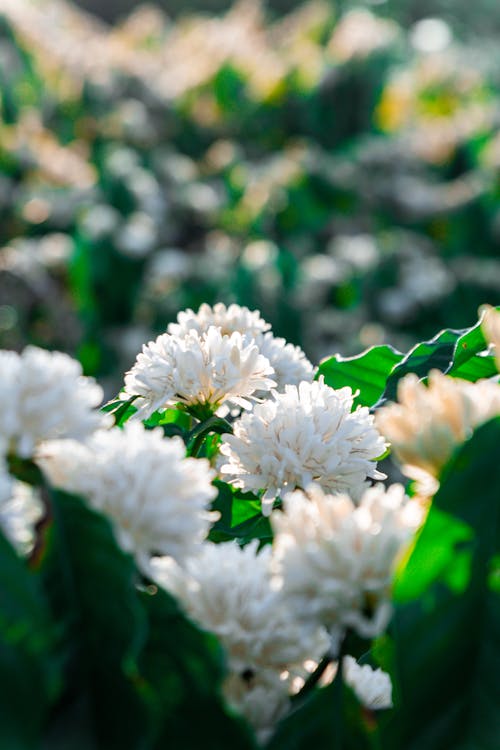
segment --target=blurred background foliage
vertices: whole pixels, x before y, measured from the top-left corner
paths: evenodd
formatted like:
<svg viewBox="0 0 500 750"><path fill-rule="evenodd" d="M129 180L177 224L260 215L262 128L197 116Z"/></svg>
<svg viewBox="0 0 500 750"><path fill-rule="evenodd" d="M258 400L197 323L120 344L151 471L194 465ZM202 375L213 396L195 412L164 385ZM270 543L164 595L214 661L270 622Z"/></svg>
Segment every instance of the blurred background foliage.
<svg viewBox="0 0 500 750"><path fill-rule="evenodd" d="M302 2L241 0L231 6L224 0L167 0L161 5L81 0L81 5L98 10L105 21L63 0L0 0L0 347L20 349L27 341L79 355L87 373L98 375L112 392L142 345L172 320L179 309L205 302L232 301L259 308L278 334L302 346L314 362L331 353L353 354L370 345L388 342L404 350L442 327L471 325L481 302L500 303L500 48L500 5L494 0L390 0L386 2Z"/></svg>

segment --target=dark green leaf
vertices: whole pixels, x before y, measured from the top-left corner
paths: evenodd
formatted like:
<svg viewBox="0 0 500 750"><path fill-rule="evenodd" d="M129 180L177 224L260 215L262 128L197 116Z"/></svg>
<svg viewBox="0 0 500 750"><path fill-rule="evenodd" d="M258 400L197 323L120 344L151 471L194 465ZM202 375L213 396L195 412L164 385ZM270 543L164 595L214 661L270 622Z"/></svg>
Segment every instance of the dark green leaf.
<svg viewBox="0 0 500 750"><path fill-rule="evenodd" d="M136 597L135 585L136 571L132 559L118 548L108 520L88 508L81 499L61 492L52 492L52 505L54 521L49 533L48 546L39 571L50 597L55 618L64 626L63 648L66 656L66 692L59 708L59 714L76 703L87 707L88 720L95 733L96 746L108 749L142 748L149 730L145 694L137 665L137 659L147 636L147 622L145 614Z"/></svg>
<svg viewBox="0 0 500 750"><path fill-rule="evenodd" d="M39 747L43 726L60 687L60 677L57 662L54 658L55 632L47 602L37 580L0 532L0 747L10 750L34 750Z"/></svg>
<svg viewBox="0 0 500 750"><path fill-rule="evenodd" d="M384 747L409 750L439 750L448 747L458 750L496 750L500 733L500 690L498 676L500 672L500 594L490 584L490 574L500 547L500 465L497 454L500 437L500 419L496 418L478 429L471 439L459 449L446 468L427 520L406 566L398 578L395 589L397 608L392 628L395 644L401 703L387 727Z"/></svg>
<svg viewBox="0 0 500 750"><path fill-rule="evenodd" d="M199 630L185 618L173 599L161 590L153 591L140 592L140 599L148 615L150 626L149 636L140 660L141 672L155 691L155 719L157 739L153 747L162 750L167 747L173 750L218 750L232 747L244 750L251 750L254 746L250 731L243 721L232 717L224 707L220 694L220 685L223 675L223 654L215 638Z"/></svg>

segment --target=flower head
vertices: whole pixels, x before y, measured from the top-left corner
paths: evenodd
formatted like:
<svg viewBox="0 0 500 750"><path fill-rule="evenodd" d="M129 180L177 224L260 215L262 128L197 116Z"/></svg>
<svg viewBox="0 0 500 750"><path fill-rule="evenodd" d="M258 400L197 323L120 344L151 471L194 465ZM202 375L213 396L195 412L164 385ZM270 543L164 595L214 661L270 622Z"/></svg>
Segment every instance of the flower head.
<svg viewBox="0 0 500 750"><path fill-rule="evenodd" d="M156 559L152 561L153 574L159 584L179 598L189 615L201 626L219 637L228 655L230 671L245 678L250 674L257 677L262 671L272 670L278 674L294 667L299 668L305 660L321 656L328 647L329 641L325 633L318 628L306 630L303 625L298 625L291 615L279 590L273 587L270 567L271 559L271 548L267 547L257 553L258 541L254 541L242 548L235 542L219 544L205 543L198 555L187 560L182 568L171 560Z"/></svg>
<svg viewBox="0 0 500 750"><path fill-rule="evenodd" d="M227 306L222 303L217 303L212 307L203 302L196 314L191 308L178 313L177 323L169 323L167 330L169 334L182 337L194 330L200 334L207 332L210 326L218 327L223 335L230 335L235 332L253 338L271 328L270 324L261 318L259 310L251 311L247 308L234 304Z"/></svg>
<svg viewBox="0 0 500 750"><path fill-rule="evenodd" d="M351 411L353 404L353 393L349 387L333 390L321 380L313 383L303 382L298 386L287 386L283 394L274 393L273 398L255 407L252 413L246 413L234 425L234 435L225 435L221 451L227 462L220 469L234 484L247 490L265 490L263 510L269 513L274 498L296 488L304 488L314 481L330 492L347 492L358 497L366 485L366 479L383 477L376 471L376 460L384 451L386 444L373 425L373 418L365 407Z"/></svg>
<svg viewBox="0 0 500 750"><path fill-rule="evenodd" d="M477 426L500 413L500 388L498 384L485 380L474 383L446 376L436 369L429 374L427 387L413 374L406 375L398 384L398 402L381 408L376 415L376 425L390 442L394 453L405 474L419 481L423 488L426 484L431 495L437 484L423 481L425 477L437 478L457 446L469 438Z"/></svg>
<svg viewBox="0 0 500 750"><path fill-rule="evenodd" d="M162 334L154 341L144 346L133 367L125 376L125 397L139 396L134 403L140 418L147 418L156 410L164 410L179 403L195 409L213 412L226 400L246 408L251 406L249 399L255 398L256 391L268 390L274 386L273 370L266 358L261 355L255 343L245 341L239 332L224 336L218 328L211 326L202 335L193 330L180 337L169 334Z"/></svg>
<svg viewBox="0 0 500 750"><path fill-rule="evenodd" d="M34 346L27 346L21 355L10 351L0 351L0 434L6 443L5 450L16 453L21 457L30 457L41 440L53 438L66 438L84 439L109 420L96 409L102 401L102 390L93 379L83 376L81 365L66 354L58 352L49 352Z"/></svg>
<svg viewBox="0 0 500 750"><path fill-rule="evenodd" d="M128 422L122 431L117 428L97 432L86 445L70 441L50 441L41 446L38 459L54 484L68 491L83 495L94 508L107 514L111 520L119 543L127 551L134 553L141 567L147 570L151 556L155 554L169 555L180 561L194 553L207 534L213 515L205 509L217 492L211 484L214 474L206 459L185 458L185 446L180 438L164 439L162 429L147 430L138 422Z"/></svg>
<svg viewBox="0 0 500 750"><path fill-rule="evenodd" d="M287 681L280 678L278 674L269 671L246 679L236 674L230 674L226 679L223 685L223 693L228 704L245 718L254 729L259 742L263 744L269 739L277 722L286 714L290 707L290 698Z"/></svg>
<svg viewBox="0 0 500 750"><path fill-rule="evenodd" d="M387 673L380 669L375 670L369 665L360 666L353 657L348 655L344 657L342 665L343 669L343 676L345 683L351 687L361 703L367 708L374 710L392 708L392 686L390 677Z"/></svg>
<svg viewBox="0 0 500 750"><path fill-rule="evenodd" d="M357 507L347 495L325 495L318 485L311 486L306 493L297 491L285 497L284 512L276 511L272 516L272 524L275 534L275 548L276 572L283 586L283 593L296 617L301 621L325 625L336 636L348 625L365 637L375 636L385 628L391 612L389 600L394 565L403 545L408 541L421 519L418 505L407 498L401 485L393 485L387 490L379 484L366 490Z"/></svg>

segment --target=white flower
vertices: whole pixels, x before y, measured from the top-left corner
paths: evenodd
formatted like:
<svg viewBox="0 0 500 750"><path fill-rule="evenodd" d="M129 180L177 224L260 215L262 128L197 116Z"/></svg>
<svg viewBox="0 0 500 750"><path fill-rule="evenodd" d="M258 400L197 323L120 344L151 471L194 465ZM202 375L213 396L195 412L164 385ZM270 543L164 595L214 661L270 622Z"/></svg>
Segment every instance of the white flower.
<svg viewBox="0 0 500 750"><path fill-rule="evenodd" d="M366 407L359 407L352 413L353 393L349 387L333 390L321 380L312 383L304 382L297 387L288 385L283 394L274 393L273 398L255 407L252 413L245 413L234 425L234 435L225 435L221 453L228 460L220 469L236 486L253 491L265 489L263 512L269 513L274 498L296 488L305 488L314 480L330 493L347 491L354 496L359 496L366 485L366 478L384 478L376 469L376 460L384 451L386 444L373 425L373 418Z"/></svg>
<svg viewBox="0 0 500 750"><path fill-rule="evenodd" d="M366 708L374 710L391 708L393 704L392 701L392 686L390 677L387 673L380 669L375 670L368 665L360 666L353 657L348 655L343 658L343 678L345 682L354 692L357 696L359 700Z"/></svg>
<svg viewBox="0 0 500 750"><path fill-rule="evenodd" d="M298 624L291 615L281 594L272 584L270 568L271 550L269 546L257 553L258 541L254 540L242 549L236 542L219 544L205 543L197 556L189 559L182 568L170 560L158 558L151 562L153 574L158 583L179 598L189 615L202 627L217 635L227 652L230 671L242 677L257 676L263 671L271 670L280 675L284 670L299 669L306 659L320 658L329 646L328 635L317 627L310 629Z"/></svg>
<svg viewBox="0 0 500 750"><path fill-rule="evenodd" d="M214 473L205 459L185 458L185 446L180 438L164 439L162 429L147 430L138 422L127 422L123 430L117 428L97 432L86 445L70 441L50 441L40 447L38 460L54 485L84 496L94 508L107 514L112 521L119 544L127 551L134 553L140 566L147 571L150 557L154 554L170 555L179 560L195 553L197 546L205 538L214 515L206 511L206 506L217 493L211 483Z"/></svg>
<svg viewBox="0 0 500 750"><path fill-rule="evenodd" d="M277 722L286 714L290 707L290 699L287 682L274 673L269 671L245 679L236 674L230 674L225 681L223 687L223 693L229 705L244 717L255 730L258 741L263 744L269 739Z"/></svg>
<svg viewBox="0 0 500 750"><path fill-rule="evenodd" d="M0 351L0 433L8 451L16 453L21 457L29 457L33 454L35 446L43 439L68 437L78 439L84 439L110 419L96 410L102 399L102 390L93 379L83 376L80 363L63 353L46 351L33 346L27 346L21 355L10 351Z"/></svg>
<svg viewBox="0 0 500 750"><path fill-rule="evenodd" d="M287 385L298 385L303 381L312 381L314 373L314 368L300 347L287 343L285 339L281 338L276 338L272 333L268 332L256 338L256 343L262 355L268 359L275 372L274 377L277 384L276 389L282 393Z"/></svg>
<svg viewBox="0 0 500 750"><path fill-rule="evenodd" d="M398 384L398 403L383 407L376 413L376 424L385 437L389 439L394 453L406 475L418 481L421 491L433 492L438 484L424 478L437 478L457 446L469 438L476 427L500 413L500 386L495 382L484 380L473 383L445 375L436 369L429 373L427 386L414 374L407 375Z"/></svg>
<svg viewBox="0 0 500 750"><path fill-rule="evenodd" d="M260 310L251 311L246 307L242 307L236 304L232 304L228 307L219 302L213 307L203 303L196 314L190 309L179 313L177 317L178 322L169 324L167 330L171 335L184 336L193 330L201 334L206 332L211 325L220 328L222 335L229 335L234 332L240 332L248 345L252 339L258 347L261 354L268 359L275 372L274 378L276 382L278 391L282 391L286 385L296 385L305 380L312 381L314 368L300 348L288 343L282 338L276 338L270 331L271 326L260 315Z"/></svg>
<svg viewBox="0 0 500 750"><path fill-rule="evenodd" d="M261 355L255 343L245 341L237 331L226 337L218 328L212 326L202 334L192 331L181 337L165 334L160 335L156 340L144 346L133 367L125 376L125 399L136 394L140 397L134 402L140 418L147 418L156 410L162 410L180 403L202 411L202 416L212 413L226 400L248 409L256 391L268 390L276 384L271 378L273 371L267 359Z"/></svg>
<svg viewBox="0 0 500 750"><path fill-rule="evenodd" d="M3 474L0 478L0 528L7 538L20 554L26 555L30 553L34 544L35 526L43 514L43 507L40 496L39 491L24 482L8 479L8 481Z"/></svg>
<svg viewBox="0 0 500 750"><path fill-rule="evenodd" d="M289 605L297 618L305 623L325 625L335 636L347 626L353 627L362 637L372 637L382 632L387 624L391 611L389 600L394 564L403 546L411 537L421 520L418 503L408 500L401 485L393 485L387 490L379 484L366 490L357 507L347 495L326 496L318 485L311 486L307 494L297 491L287 496L284 503L285 512L275 511L272 516L272 524L275 534L275 559L276 571Z"/></svg>
<svg viewBox="0 0 500 750"><path fill-rule="evenodd" d="M261 316L259 311L250 311L247 307L243 307L233 303L227 307L222 303L217 303L212 307L203 302L196 314L191 308L178 313L177 322L168 324L167 333L182 337L194 330L200 334L205 333L211 325L220 328L222 335L230 335L237 331L244 336L254 337L272 328Z"/></svg>

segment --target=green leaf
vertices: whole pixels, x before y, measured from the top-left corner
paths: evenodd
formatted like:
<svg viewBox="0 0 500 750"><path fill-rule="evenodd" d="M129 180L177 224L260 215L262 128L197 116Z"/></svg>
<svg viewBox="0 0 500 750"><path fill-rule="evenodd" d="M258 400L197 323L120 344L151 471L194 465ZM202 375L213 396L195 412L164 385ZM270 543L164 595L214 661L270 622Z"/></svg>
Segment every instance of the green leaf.
<svg viewBox="0 0 500 750"><path fill-rule="evenodd" d="M215 637L201 631L186 619L173 599L162 590L152 587L138 595L147 614L150 626L148 638L140 658L140 670L154 690L156 737L153 747L162 750L167 747L173 750L197 749L214 750L232 747L251 750L255 747L251 732L243 720L233 717L225 708L220 695L220 686L224 672L223 653Z"/></svg>
<svg viewBox="0 0 500 750"><path fill-rule="evenodd" d="M316 379L323 374L326 383L333 388L337 389L346 386L352 387L353 391L359 390L359 395L355 400L354 405L371 406L379 400L385 388L387 378L394 368L394 366L402 360L403 355L391 347L386 345L372 347L358 356L345 358L337 354L321 363L316 374Z"/></svg>
<svg viewBox="0 0 500 750"><path fill-rule="evenodd" d="M56 632L50 615L50 611L38 581L0 532L0 747L10 750L26 750L40 747L41 732L60 686L60 677L57 663L53 656Z"/></svg>
<svg viewBox="0 0 500 750"><path fill-rule="evenodd" d="M120 427L138 410L133 406L133 402L139 397L135 395L126 400L116 399L109 402L104 405L101 410L113 415L115 421L115 425Z"/></svg>
<svg viewBox="0 0 500 750"><path fill-rule="evenodd" d="M442 331L429 341L420 343L411 349L392 370L388 378L380 400L396 400L397 386L400 379L409 373L415 373L423 379L433 368L446 372L451 366L457 341L463 332L449 329Z"/></svg>
<svg viewBox="0 0 500 750"><path fill-rule="evenodd" d="M266 747L266 750L309 750L314 747L320 750L380 750L377 714L364 708L352 691L342 680L339 671L332 683L322 688L315 688L302 699L299 694L294 709L279 723L275 733Z"/></svg>
<svg viewBox="0 0 500 750"><path fill-rule="evenodd" d="M220 417L213 416L195 426L188 436L187 441L187 452L189 456L198 456L205 440L211 434L222 435L228 433L232 434L232 427L228 421Z"/></svg>
<svg viewBox="0 0 500 750"><path fill-rule="evenodd" d="M269 519L262 515L260 499L250 492L244 493L228 484L218 480L213 482L220 492L212 505L212 509L220 511L221 517L213 526L209 536L210 540L216 542L230 541L236 539L243 545L254 539L258 539L263 543L271 542L273 537Z"/></svg>
<svg viewBox="0 0 500 750"><path fill-rule="evenodd" d="M266 750L310 750L314 748L321 750L342 750L342 719L341 715L342 687L341 676L337 676L331 684L323 688L316 688L309 695L278 724L276 731L270 741L266 746Z"/></svg>
<svg viewBox="0 0 500 750"><path fill-rule="evenodd" d="M497 450L500 440L500 417L480 427L468 442L459 449L446 467L426 522L407 564L399 576L395 586L396 612L392 627L401 703L387 727L384 747L409 750L439 750L448 747L458 750L496 750L500 733L500 692L498 676L500 672L500 594L491 583L491 574L500 549L500 467Z"/></svg>
<svg viewBox="0 0 500 750"><path fill-rule="evenodd" d="M118 548L110 524L106 518L90 509L78 498L62 492L52 492L52 509L54 521L49 532L47 549L41 561L39 574L50 597L54 615L64 628L61 647L65 656L66 690L55 719L56 723L62 720L66 709L73 710L76 704L86 707L81 716L85 728L75 727L75 742L82 731L90 732L98 748L142 748L149 729L145 690L138 669L137 660L147 636L147 618L137 599L135 587L136 571L133 559ZM66 740L71 747L71 736Z"/></svg>

